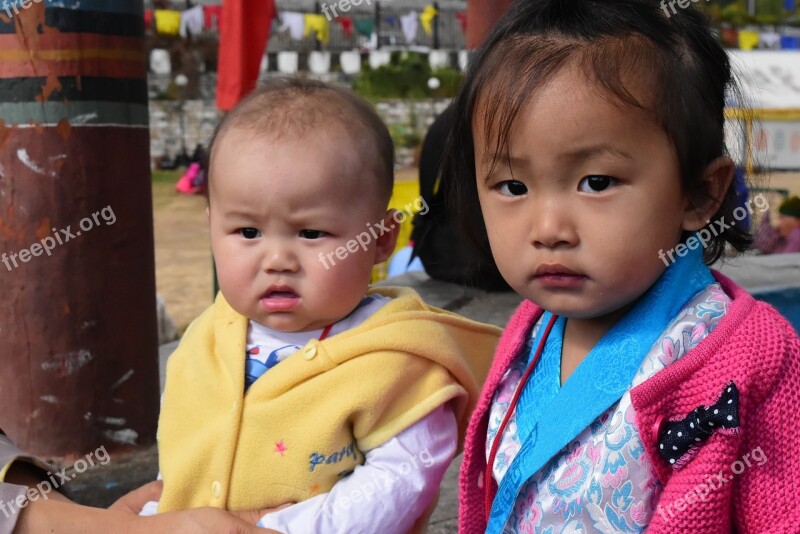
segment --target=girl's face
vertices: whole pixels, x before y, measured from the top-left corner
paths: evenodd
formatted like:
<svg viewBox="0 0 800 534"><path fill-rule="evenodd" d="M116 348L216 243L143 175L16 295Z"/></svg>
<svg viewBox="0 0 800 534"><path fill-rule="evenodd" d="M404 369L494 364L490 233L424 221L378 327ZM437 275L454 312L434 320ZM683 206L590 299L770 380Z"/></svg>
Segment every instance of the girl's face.
<svg viewBox="0 0 800 534"><path fill-rule="evenodd" d="M661 258L678 244L683 230L696 230L702 226L682 191L677 158L673 146L659 125L649 119L643 111L609 102L605 94L575 69L567 66L523 108L509 137L508 158L502 153L490 175L494 144L486 146L480 106L473 129L478 194L492 252L503 276L517 292L538 305L557 314L575 318L599 318L631 304L657 280L666 268ZM640 101L648 101L642 91L633 91Z"/></svg>

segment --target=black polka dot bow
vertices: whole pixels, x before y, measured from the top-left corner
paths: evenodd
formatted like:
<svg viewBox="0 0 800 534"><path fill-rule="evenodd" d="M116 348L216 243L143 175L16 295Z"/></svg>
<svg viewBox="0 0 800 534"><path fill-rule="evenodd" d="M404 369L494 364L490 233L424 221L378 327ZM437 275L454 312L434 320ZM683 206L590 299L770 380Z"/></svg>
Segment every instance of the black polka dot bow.
<svg viewBox="0 0 800 534"><path fill-rule="evenodd" d="M708 439L716 429L738 429L739 425L738 405L739 401L738 389L734 383L730 382L725 388L720 398L713 406L696 408L683 420L666 422L659 434L659 451L662 457L671 465L680 464L680 459L694 447L698 446Z"/></svg>

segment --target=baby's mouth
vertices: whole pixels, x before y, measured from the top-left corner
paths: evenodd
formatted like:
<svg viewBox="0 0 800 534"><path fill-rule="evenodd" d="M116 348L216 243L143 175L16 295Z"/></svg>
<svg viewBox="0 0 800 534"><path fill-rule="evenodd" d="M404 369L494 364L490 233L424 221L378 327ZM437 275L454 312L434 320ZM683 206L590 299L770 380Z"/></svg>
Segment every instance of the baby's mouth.
<svg viewBox="0 0 800 534"><path fill-rule="evenodd" d="M297 296L294 292L288 291L275 291L273 292L268 292L263 298L271 299L290 298L297 298Z"/></svg>
<svg viewBox="0 0 800 534"><path fill-rule="evenodd" d="M264 293L260 300L260 304L265 311L270 312L284 312L289 311L297 306L300 301L300 297L293 289L286 287L271 287L268 291Z"/></svg>

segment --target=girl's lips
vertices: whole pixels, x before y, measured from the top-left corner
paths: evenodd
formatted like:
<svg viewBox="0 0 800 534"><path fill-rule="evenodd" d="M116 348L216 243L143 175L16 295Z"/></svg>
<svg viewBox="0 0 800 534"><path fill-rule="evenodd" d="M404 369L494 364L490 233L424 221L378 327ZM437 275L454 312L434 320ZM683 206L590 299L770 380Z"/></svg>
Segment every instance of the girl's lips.
<svg viewBox="0 0 800 534"><path fill-rule="evenodd" d="M584 283L587 279L587 277L582 275L561 273L562 274L547 274L535 276L535 280L546 287L553 288L573 288L578 287Z"/></svg>
<svg viewBox="0 0 800 534"><path fill-rule="evenodd" d="M558 264L546 264L539 267L534 275L534 279L545 287L552 288L574 288L580 286L587 278L586 276L575 272L565 266Z"/></svg>
<svg viewBox="0 0 800 534"><path fill-rule="evenodd" d="M551 275L563 276L567 275L574 276L583 276L578 273L560 264L554 263L544 264L539 267L535 273L536 277Z"/></svg>

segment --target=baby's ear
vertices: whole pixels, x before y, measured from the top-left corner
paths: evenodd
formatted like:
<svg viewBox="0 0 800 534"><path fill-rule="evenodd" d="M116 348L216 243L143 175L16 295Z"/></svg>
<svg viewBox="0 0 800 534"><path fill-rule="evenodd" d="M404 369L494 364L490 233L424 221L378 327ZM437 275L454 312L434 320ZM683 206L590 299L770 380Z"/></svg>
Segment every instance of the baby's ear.
<svg viewBox="0 0 800 534"><path fill-rule="evenodd" d="M706 168L702 178L702 183L696 189L700 191L698 199L689 203L684 215L683 229L687 231L698 231L706 225L706 221L712 218L718 211L731 185L735 168L733 160L727 156L721 156L712 161Z"/></svg>
<svg viewBox="0 0 800 534"><path fill-rule="evenodd" d="M394 214L398 211L394 209L389 209L383 219L383 225L381 228L381 232L376 242L376 253L375 264L379 264L389 259L395 249L400 229L400 224L395 221Z"/></svg>

